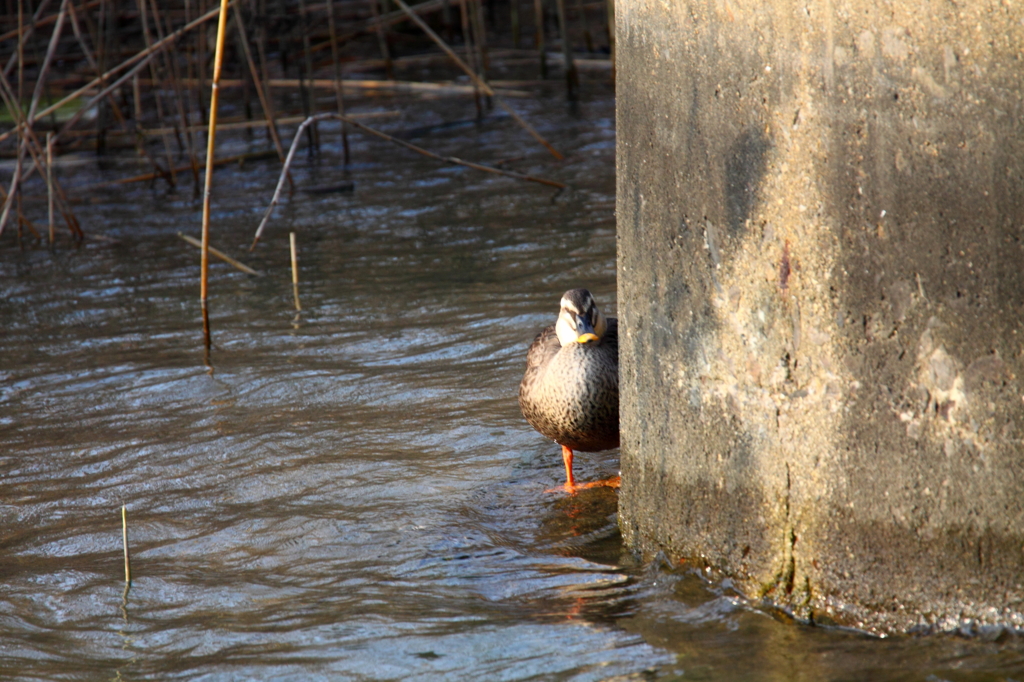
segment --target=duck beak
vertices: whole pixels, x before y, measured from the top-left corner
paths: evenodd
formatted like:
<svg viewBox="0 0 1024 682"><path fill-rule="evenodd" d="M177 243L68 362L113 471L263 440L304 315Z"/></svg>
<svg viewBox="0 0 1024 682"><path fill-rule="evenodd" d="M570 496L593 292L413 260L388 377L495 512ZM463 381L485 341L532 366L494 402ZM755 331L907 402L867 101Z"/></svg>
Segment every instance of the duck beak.
<svg viewBox="0 0 1024 682"><path fill-rule="evenodd" d="M576 320L576 330L578 334L576 341L578 343L585 344L594 341L598 341L599 339L594 329L588 321L577 317Z"/></svg>

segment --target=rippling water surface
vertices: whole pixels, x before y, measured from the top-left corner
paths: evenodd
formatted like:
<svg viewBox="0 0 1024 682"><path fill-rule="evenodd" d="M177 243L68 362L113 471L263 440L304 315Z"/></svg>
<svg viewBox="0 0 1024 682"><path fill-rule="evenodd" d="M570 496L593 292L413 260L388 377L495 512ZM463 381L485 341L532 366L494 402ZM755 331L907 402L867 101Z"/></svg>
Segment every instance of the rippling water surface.
<svg viewBox="0 0 1024 682"><path fill-rule="evenodd" d="M563 477L559 450L524 423L515 399L526 348L539 328L552 322L563 290L587 285L610 314L615 313L614 106L610 91L595 82L577 112L568 110L557 92L544 101L515 103L569 158L558 164L507 119L419 132L416 142L439 152L482 161L508 160L511 169L568 182L568 192L443 165L374 141L354 137L353 192L287 198L254 254L244 252L276 183L278 164L264 161L216 174L213 243L265 273L251 278L217 262L212 267L211 312L214 346L207 357L201 344L197 252L175 233L199 234L200 208L188 189L132 186L86 192L94 200L75 209L87 232L108 237L77 248L19 250L7 233L0 245L0 677L30 679L268 679L458 680L749 679L1024 679L1022 650L1014 637L878 639L789 623L746 605L725 584L706 582L698 572L639 564L622 547L615 525L616 493L598 488L572 498L543 493ZM406 100L402 114L376 123L394 133L470 116L472 104ZM337 136L326 127L327 153L295 168L299 186L346 180L337 163ZM125 159L115 171L99 171L88 157L61 172L68 185L132 175ZM578 456L578 475L586 480L616 473L618 452ZM298 235L302 312L292 308L287 232ZM120 511L127 504L134 584L124 596ZM393 101L367 101L362 111L391 109ZM241 138L226 142L224 154L246 151Z"/></svg>

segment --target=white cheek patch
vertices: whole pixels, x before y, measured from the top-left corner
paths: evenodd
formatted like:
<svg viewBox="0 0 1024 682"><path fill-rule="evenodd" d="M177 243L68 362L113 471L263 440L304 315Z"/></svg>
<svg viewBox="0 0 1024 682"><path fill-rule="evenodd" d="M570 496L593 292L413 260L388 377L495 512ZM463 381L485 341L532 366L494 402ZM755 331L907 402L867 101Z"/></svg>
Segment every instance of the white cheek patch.
<svg viewBox="0 0 1024 682"><path fill-rule="evenodd" d="M556 324L556 334L561 345L564 346L569 344L576 340L577 335L574 329L567 320L565 316L560 316Z"/></svg>

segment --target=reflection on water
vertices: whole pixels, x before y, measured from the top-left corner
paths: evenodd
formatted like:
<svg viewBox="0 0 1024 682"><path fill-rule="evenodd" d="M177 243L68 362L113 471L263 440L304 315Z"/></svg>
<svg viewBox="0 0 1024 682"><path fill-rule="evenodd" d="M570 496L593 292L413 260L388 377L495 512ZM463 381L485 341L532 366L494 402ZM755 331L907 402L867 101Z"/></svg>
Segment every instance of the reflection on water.
<svg viewBox="0 0 1024 682"><path fill-rule="evenodd" d="M639 565L623 549L615 526L616 492L603 488L568 497L543 493L563 476L559 449L536 434L520 416L515 396L527 346L538 329L554 320L562 291L587 285L610 314L615 311L614 154L613 101L605 92L570 113L556 105L516 103L569 158L556 165L506 119L426 133L417 141L441 153L489 160L518 157L514 170L569 182L567 193L436 164L369 140L356 140L353 193L293 195L247 262L267 275L253 279L215 263L211 279L212 371L204 365L198 307L197 254L175 232L198 232L199 208L188 193L136 187L101 192L77 211L85 227L113 238L74 249L18 251L6 236L0 256L0 546L0 667L4 677L60 679L625 679L1008 679L1024 668L1018 642L942 638L878 640L780 622L691 572ZM217 173L213 243L242 255L277 180L270 162ZM134 583L123 605L120 504L128 504ZM616 473L617 451L579 456L577 473L584 481ZM300 182L323 185L346 179L329 155L295 172ZM302 313L292 310L287 231L299 233ZM472 108L435 102L422 119L456 120ZM397 131L418 126L414 115L388 123ZM108 177L80 168L82 184Z"/></svg>

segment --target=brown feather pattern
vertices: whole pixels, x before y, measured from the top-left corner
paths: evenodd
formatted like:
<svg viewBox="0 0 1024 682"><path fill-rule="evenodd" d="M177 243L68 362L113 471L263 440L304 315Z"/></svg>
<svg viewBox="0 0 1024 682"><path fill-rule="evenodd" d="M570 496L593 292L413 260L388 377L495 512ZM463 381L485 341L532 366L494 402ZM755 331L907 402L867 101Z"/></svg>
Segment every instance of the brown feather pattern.
<svg viewBox="0 0 1024 682"><path fill-rule="evenodd" d="M619 447L618 352L617 319L607 318L607 331L597 342L560 344L553 325L546 328L535 338L527 353L526 370L519 389L519 403L524 417L541 434L570 449L590 452Z"/></svg>

